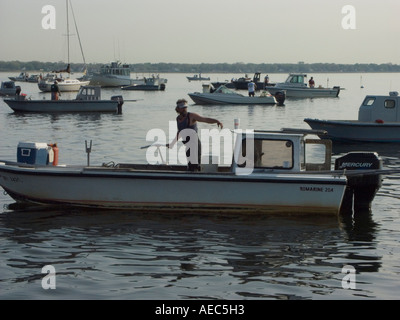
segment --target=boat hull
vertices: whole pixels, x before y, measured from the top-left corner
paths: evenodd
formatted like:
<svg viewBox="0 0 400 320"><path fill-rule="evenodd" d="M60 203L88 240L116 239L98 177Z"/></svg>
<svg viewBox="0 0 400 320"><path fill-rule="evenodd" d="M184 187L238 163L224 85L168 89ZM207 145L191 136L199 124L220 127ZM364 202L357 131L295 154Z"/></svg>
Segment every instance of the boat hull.
<svg viewBox="0 0 400 320"><path fill-rule="evenodd" d="M122 90L139 91L164 91L165 89L165 84L157 85L153 85L140 84L136 85L133 85L122 87Z"/></svg>
<svg viewBox="0 0 400 320"><path fill-rule="evenodd" d="M208 77L187 77L188 81L208 81L211 79Z"/></svg>
<svg viewBox="0 0 400 320"><path fill-rule="evenodd" d="M190 98L197 104L226 104L230 105L234 104L243 105L251 105L272 104L276 104L276 100L273 96L259 97L250 97L242 96L242 97L234 95L230 96L229 94L207 93L189 93Z"/></svg>
<svg viewBox="0 0 400 320"><path fill-rule="evenodd" d="M219 212L252 213L305 213L338 214L346 185L346 177L332 177L334 176L282 174L239 176L229 173L199 173L168 171L163 172L147 171L123 170L101 167L23 167L0 163L0 184L9 195L18 201L26 201L45 204L59 204L75 206L115 209L144 210L174 212Z"/></svg>
<svg viewBox="0 0 400 320"><path fill-rule="evenodd" d="M25 100L5 99L4 101L10 108L16 112L24 112L47 113L55 113L82 112L118 112L118 101L106 100L97 101L61 100L56 101L52 100Z"/></svg>
<svg viewBox="0 0 400 320"><path fill-rule="evenodd" d="M77 81L79 82L65 83L59 82L58 85L60 92L72 92L79 91L80 87L88 85L91 81ZM53 84L53 82L44 82L42 81L38 83L38 85L39 89L43 92L51 92L51 87Z"/></svg>
<svg viewBox="0 0 400 320"><path fill-rule="evenodd" d="M127 86L131 84L131 80L130 77L121 77L109 75L94 74L91 79L90 82L91 85L98 85L104 87L116 87Z"/></svg>
<svg viewBox="0 0 400 320"><path fill-rule="evenodd" d="M391 123L387 122L383 123L353 121L349 120L322 120L305 118L304 120L312 129L319 130L324 130L328 133L326 135L322 135L319 137L326 139L330 139L334 141L348 141L371 142L400 142L400 123Z"/></svg>
<svg viewBox="0 0 400 320"><path fill-rule="evenodd" d="M286 97L293 98L321 98L334 97L338 97L340 92L340 88L336 87L331 89L317 88L311 88L307 87L297 88L282 86L277 85L273 87L268 87L266 90L270 92L271 94L275 94L280 91L286 91Z"/></svg>

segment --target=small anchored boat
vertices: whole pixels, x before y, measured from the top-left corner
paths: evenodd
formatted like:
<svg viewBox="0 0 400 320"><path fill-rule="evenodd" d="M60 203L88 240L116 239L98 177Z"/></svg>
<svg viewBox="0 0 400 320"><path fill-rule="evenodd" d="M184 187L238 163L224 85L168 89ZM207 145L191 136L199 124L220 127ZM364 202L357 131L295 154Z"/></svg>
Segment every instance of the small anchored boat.
<svg viewBox="0 0 400 320"><path fill-rule="evenodd" d="M4 99L4 101L10 108L16 112L56 113L81 112L112 112L121 113L122 111L123 100L122 96L114 96L109 100L101 100L101 88L98 86L83 86L79 91L75 99L69 100L35 100L27 99L25 95L17 95L12 99Z"/></svg>
<svg viewBox="0 0 400 320"><path fill-rule="evenodd" d="M210 80L210 77L203 77L200 72L197 76L197 74L193 76L188 76L187 78L189 82L192 81L206 81Z"/></svg>
<svg viewBox="0 0 400 320"><path fill-rule="evenodd" d="M362 203L370 204L380 184L370 185L362 182L354 186L349 184L349 171L342 170L352 161L362 161L356 155L342 163L338 170L331 170L331 152L329 140L305 139L307 133L316 134L312 131L259 131L245 132L234 130L235 142L233 153L233 160L231 166L221 166L217 163L202 164L202 170L198 172L188 171L186 166L179 165L147 164L123 164L92 166L81 166L55 165L49 161L47 144L34 144L20 143L17 153L17 162L0 161L0 184L7 194L19 202L30 202L42 204L54 204L87 207L149 211L196 213L203 212L246 213L250 214L267 213L279 213L338 214L343 203L344 195L349 190L360 195L369 195L368 199L357 199ZM313 146L325 148L322 161L305 163L306 152L313 153ZM362 176L362 171L356 173Z"/></svg>
<svg viewBox="0 0 400 320"><path fill-rule="evenodd" d="M300 73L291 73L288 77L285 82L281 83L277 83L273 86L266 88L271 94L275 94L276 92L284 90L286 93L286 97L291 98L317 98L338 97L340 92L340 87L336 86L332 88L323 88L322 86L314 87L308 87L305 81L307 75Z"/></svg>
<svg viewBox="0 0 400 320"><path fill-rule="evenodd" d="M127 90L146 91L164 91L166 87L165 83L164 82L160 82L159 79L151 77L152 78L144 78L144 83L140 84L135 84L127 86L122 87L122 90Z"/></svg>
<svg viewBox="0 0 400 320"><path fill-rule="evenodd" d="M261 80L261 74L260 72L256 72L253 77L252 79L247 76L247 74L243 77L233 80L232 81L233 84L236 89L247 90L248 88L248 84L252 81L254 82L256 86L256 90L263 90L275 85L274 83L265 83L267 82Z"/></svg>
<svg viewBox="0 0 400 320"><path fill-rule="evenodd" d="M390 92L389 95L367 95L359 108L358 120L323 120L307 118L303 120L313 129L318 130L324 130L328 133L320 138L329 138L334 141L347 141L370 142L400 142L400 98L397 92Z"/></svg>
<svg viewBox="0 0 400 320"><path fill-rule="evenodd" d="M130 76L131 72L130 66L127 64L122 64L118 62L112 62L107 65L103 65L100 69L100 71L93 74L90 80L90 85L98 85L104 87L119 87L129 85L131 84L131 80Z"/></svg>
<svg viewBox="0 0 400 320"><path fill-rule="evenodd" d="M9 79L16 82L18 81L23 82L27 82L27 81L29 78L30 77L28 73L24 72L22 72L17 76L13 77L9 77Z"/></svg>
<svg viewBox="0 0 400 320"><path fill-rule="evenodd" d="M259 95L252 97L246 96L223 85L219 86L215 91L212 86L206 83L203 87L203 93L196 92L188 94L193 101L197 104L214 104L218 105L222 104L233 105L231 104L240 105L252 105L275 104L283 104L284 100L285 100L284 93L281 92L274 96L265 91L264 91Z"/></svg>

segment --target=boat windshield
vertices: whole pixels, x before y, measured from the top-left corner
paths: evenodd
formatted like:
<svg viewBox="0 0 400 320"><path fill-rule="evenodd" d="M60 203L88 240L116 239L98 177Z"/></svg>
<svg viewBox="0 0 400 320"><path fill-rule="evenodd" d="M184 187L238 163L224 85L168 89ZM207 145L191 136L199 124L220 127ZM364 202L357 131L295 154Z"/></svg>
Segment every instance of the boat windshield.
<svg viewBox="0 0 400 320"><path fill-rule="evenodd" d="M101 68L101 73L105 75L109 75L126 76L130 76L130 69L126 67L123 67L111 68L108 66L106 66Z"/></svg>
<svg viewBox="0 0 400 320"><path fill-rule="evenodd" d="M239 95L239 94L223 85L219 86L221 87L218 87L214 93L231 94L235 95Z"/></svg>
<svg viewBox="0 0 400 320"><path fill-rule="evenodd" d="M267 169L292 169L294 165L294 154L293 145L292 141L284 139L283 140L245 139L242 143L242 154L239 160L239 164L240 163L250 162L246 165L254 165L254 168ZM247 155L246 143L254 144L254 153Z"/></svg>
<svg viewBox="0 0 400 320"><path fill-rule="evenodd" d="M304 82L304 75L291 75L288 80L287 82L293 83L296 84L303 84Z"/></svg>

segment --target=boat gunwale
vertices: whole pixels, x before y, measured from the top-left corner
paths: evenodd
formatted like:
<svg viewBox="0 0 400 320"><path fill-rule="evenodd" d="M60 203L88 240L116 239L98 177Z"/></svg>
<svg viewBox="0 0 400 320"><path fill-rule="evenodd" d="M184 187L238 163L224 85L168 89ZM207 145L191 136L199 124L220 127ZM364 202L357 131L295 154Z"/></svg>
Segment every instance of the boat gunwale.
<svg viewBox="0 0 400 320"><path fill-rule="evenodd" d="M74 166L62 167L40 166L28 165L17 163L9 164L0 161L0 172L5 172L17 175L30 175L75 177L122 179L177 180L235 182L264 183L289 183L293 184L298 183L340 185L347 185L347 180L343 171L306 172L257 172L249 175L239 174L232 172L207 172L173 171L145 170L125 169L102 167L94 167Z"/></svg>
<svg viewBox="0 0 400 320"><path fill-rule="evenodd" d="M305 118L304 121L308 123L311 122L311 123L328 124L339 124L345 126L361 126L368 127L366 126L381 127L398 127L400 126L400 122L386 122L380 123L374 122L370 122L355 120L325 120L317 119Z"/></svg>

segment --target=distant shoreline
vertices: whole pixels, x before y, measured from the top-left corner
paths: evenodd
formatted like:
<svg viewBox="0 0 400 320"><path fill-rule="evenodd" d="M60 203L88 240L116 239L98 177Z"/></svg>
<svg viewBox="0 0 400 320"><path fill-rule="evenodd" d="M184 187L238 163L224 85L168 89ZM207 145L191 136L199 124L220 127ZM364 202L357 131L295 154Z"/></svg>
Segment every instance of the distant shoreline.
<svg viewBox="0 0 400 320"><path fill-rule="evenodd" d="M400 65L390 63L380 64L369 63L359 64L344 64L322 63L306 63L300 62L298 63L274 63L270 64L266 63L259 64L247 63L210 63L190 64L168 63L139 63L129 64L131 68L131 73L196 73L224 73L228 74L247 73L250 77L256 72L265 73L288 73L293 72L316 73L393 73L400 72ZM23 71L30 72L41 72L46 73L66 67L66 63L62 62L48 62L30 61L26 62L20 61L0 61L0 72L19 72ZM71 72L84 72L84 63L71 63ZM100 69L103 63L91 63L87 64L88 72L94 72Z"/></svg>

